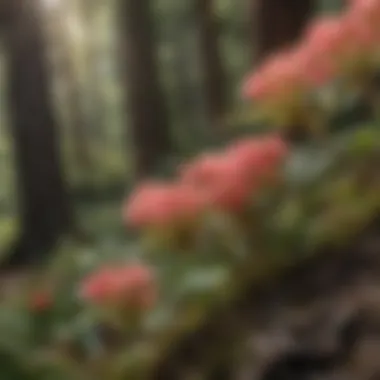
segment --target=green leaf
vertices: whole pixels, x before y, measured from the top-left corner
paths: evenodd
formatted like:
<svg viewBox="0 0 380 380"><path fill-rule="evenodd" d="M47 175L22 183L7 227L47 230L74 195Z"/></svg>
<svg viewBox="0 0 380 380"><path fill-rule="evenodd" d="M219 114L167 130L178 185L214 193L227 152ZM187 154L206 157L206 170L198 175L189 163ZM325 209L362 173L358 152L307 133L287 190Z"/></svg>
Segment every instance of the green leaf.
<svg viewBox="0 0 380 380"><path fill-rule="evenodd" d="M332 151L306 148L299 149L292 154L285 167L285 176L289 184L293 187L297 187L317 181L323 178L323 177L334 164L336 157L336 153Z"/></svg>
<svg viewBox="0 0 380 380"><path fill-rule="evenodd" d="M163 305L152 312L147 315L144 322L144 330L150 333L156 333L168 328L175 322L176 317L175 310L167 305Z"/></svg>
<svg viewBox="0 0 380 380"><path fill-rule="evenodd" d="M190 272L186 275L181 283L178 287L177 294L178 297L183 298L191 297L208 295L218 291L224 287L229 279L229 272L227 268L222 266L216 266L212 268L199 269Z"/></svg>

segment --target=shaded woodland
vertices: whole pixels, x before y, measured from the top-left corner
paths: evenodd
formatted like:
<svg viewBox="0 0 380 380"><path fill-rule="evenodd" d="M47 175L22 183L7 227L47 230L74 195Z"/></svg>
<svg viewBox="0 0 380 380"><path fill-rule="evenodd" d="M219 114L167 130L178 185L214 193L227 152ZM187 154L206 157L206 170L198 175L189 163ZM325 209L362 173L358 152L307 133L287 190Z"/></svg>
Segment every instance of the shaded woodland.
<svg viewBox="0 0 380 380"><path fill-rule="evenodd" d="M378 279L380 247L379 212L380 206L379 39L380 5L374 0L361 8L367 20L349 2L310 0L37 0L0 0L0 182L0 266L2 291L0 325L0 378L6 380L84 379L245 380L330 379L375 380L380 374L376 358L380 343L376 332L380 297ZM319 17L323 28L311 61L295 61L299 76L280 58L307 42ZM136 279L141 296L131 284L128 307L119 308L120 297L127 300L127 292L107 298L106 290ZM329 21L345 19L354 20L345 40L336 38ZM253 161L229 159L231 154L244 146L257 150ZM243 168L248 161L255 167L255 178L243 182ZM194 178L205 166L201 191L194 193ZM328 71L321 56L340 55ZM136 207L128 206L144 192L149 193ZM280 78L261 85L268 73ZM373 347L366 347L367 337L375 342ZM351 39L353 48L340 48ZM245 192L239 181L252 187ZM209 189L204 183L216 179ZM170 189L183 190L183 197Z"/></svg>

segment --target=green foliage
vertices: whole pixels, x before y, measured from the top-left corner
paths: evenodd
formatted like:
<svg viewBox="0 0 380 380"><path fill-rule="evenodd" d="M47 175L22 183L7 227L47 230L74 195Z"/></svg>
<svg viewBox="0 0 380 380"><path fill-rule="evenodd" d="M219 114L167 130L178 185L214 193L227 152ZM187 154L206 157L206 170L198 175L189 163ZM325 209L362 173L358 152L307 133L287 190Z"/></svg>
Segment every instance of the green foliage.
<svg viewBox="0 0 380 380"><path fill-rule="evenodd" d="M293 148L284 170L285 182L279 191L269 192L248 211L250 219L244 225L227 216L214 215L200 226L200 238L190 252L180 252L174 249L152 254L122 226L121 205L125 189L124 175L128 172L122 155L115 149L120 138L120 130L109 134L110 145L104 144L102 139L94 139L91 150L98 154L90 171L79 168L68 159L80 225L84 226L87 239L83 244L71 241L65 242L57 253L57 258L47 270L32 277L20 291L10 293L0 308L0 365L3 378L12 380L53 379L149 379L156 363L170 351L174 343L201 325L216 308L230 303L248 287L274 277L285 269L317 252L317 248L326 243L339 245L355 235L378 213L380 206L380 185L377 166L380 148L380 124L353 102L339 101L328 123L332 133L323 141L312 141ZM107 324L99 313L84 302L79 293L79 285L86 275L110 262L122 263L134 260L144 260L156 268L160 292L158 305L142 319L142 327L131 332ZM230 61L231 70L239 78L246 58L236 44L240 31L236 22L241 16L231 0L219 1L221 19L228 31L235 30L236 35L230 36L224 53L237 59ZM213 136L212 145L219 146L237 135L260 133L269 129L252 118L251 111L244 109L227 121L234 129L218 139ZM5 247L17 231L11 209L0 220L0 246ZM161 0L157 4L156 15L161 11L175 23L175 15L186 11L188 2ZM47 310L34 310L30 302L41 288L50 292L52 303ZM191 154L204 146L198 141L201 134L190 129L194 144L184 137ZM169 37L174 25L162 25L161 38ZM180 113L178 120L182 123L176 132L181 136L188 125ZM211 145L204 132L202 140ZM167 171L172 172L177 160ZM0 140L0 155L4 149ZM242 56L235 57L238 49Z"/></svg>
<svg viewBox="0 0 380 380"><path fill-rule="evenodd" d="M30 286L20 301L4 304L0 321L0 351L12 356L12 360L4 357L10 375L20 379L47 378L53 373L56 379L70 375L81 380L84 373L91 373L94 379L113 375L108 378L149 378L149 371L157 360L169 350L173 342L185 333L194 330L214 308L231 300L253 281L259 282L264 278L274 276L285 267L303 259L323 243L345 240L368 222L380 205L378 184L375 177L363 184L360 179L360 163L364 163L380 149L377 126L363 127L358 132L341 134L326 144L298 148L292 155L286 169L286 183L282 192L271 196L257 211L257 217L263 221L261 229L252 232L235 229L232 220L219 220L208 227L215 235L189 256L173 252L157 257L144 256L155 265L159 274L160 290L160 304L144 319L142 335L124 341L122 331L116 332L116 340L100 330L103 321L78 298L77 287L84 274L110 261L138 257L143 253L139 247L127 242L121 229L117 236L114 232L121 223L115 215L120 212L117 204L92 213L87 220L92 220L94 231L102 230L110 236L110 245L97 241L96 245L79 247L69 243L62 248L59 259L44 276L54 290L54 305L46 314L27 311L25 301L31 297ZM96 223L97 212L103 214ZM355 159L355 167L350 163Z"/></svg>

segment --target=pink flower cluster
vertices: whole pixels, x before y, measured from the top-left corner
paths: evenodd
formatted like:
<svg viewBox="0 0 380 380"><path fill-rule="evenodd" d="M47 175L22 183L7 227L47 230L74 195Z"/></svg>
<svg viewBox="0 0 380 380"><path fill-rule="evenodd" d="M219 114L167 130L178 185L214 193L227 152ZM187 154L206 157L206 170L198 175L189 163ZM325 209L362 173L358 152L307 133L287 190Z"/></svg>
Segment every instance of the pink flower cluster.
<svg viewBox="0 0 380 380"><path fill-rule="evenodd" d="M175 228L179 225L187 225L195 222L208 208L217 208L230 212L238 211L242 207L247 204L252 194L270 182L280 167L287 153L287 149L281 138L277 136L241 140L231 145L221 152L203 155L192 162L180 168L178 181L172 183L156 182L150 182L144 183L137 187L127 202L123 210L126 223L135 227L141 228L165 226ZM80 291L82 298L98 306L134 311L146 311L155 304L157 296L157 289L155 279L151 270L144 265L134 264L126 266L113 266L103 267L83 280ZM36 307L40 308L44 306L45 299L36 299Z"/></svg>
<svg viewBox="0 0 380 380"><path fill-rule="evenodd" d="M130 224L137 227L152 227L160 225L167 226L174 222L180 223L195 219L199 214L199 210L203 207L204 201L200 193L193 188L185 183L175 183L155 182L154 181L144 183L139 186L137 186L124 208L124 212L123 216L126 224Z"/></svg>
<svg viewBox="0 0 380 380"><path fill-rule="evenodd" d="M295 97L299 94L329 81L354 60L371 57L375 57L374 52L379 51L380 39L380 0L351 0L348 9L342 14L336 17L332 16L318 19L311 23L303 39L292 48L275 54L267 59L255 72L248 77L243 87L243 95L247 98L252 98L264 102L289 101L289 97Z"/></svg>
<svg viewBox="0 0 380 380"><path fill-rule="evenodd" d="M223 151L203 155L188 164L181 167L179 171L179 177L177 181L170 183L155 182L147 183L137 187L125 205L123 211L126 224L138 228L145 228L161 226L174 227L181 225L191 225L208 209L219 209L226 212L236 212L249 202L251 196L260 189L276 174L287 153L287 149L281 138L277 136L271 136L262 138L245 139L230 146Z"/></svg>
<svg viewBox="0 0 380 380"><path fill-rule="evenodd" d="M149 268L143 265L134 264L126 266L103 267L98 271L85 278L82 284L80 295L86 300L100 306L123 307L129 310L142 311L149 309L155 304L157 293L156 285L153 273Z"/></svg>

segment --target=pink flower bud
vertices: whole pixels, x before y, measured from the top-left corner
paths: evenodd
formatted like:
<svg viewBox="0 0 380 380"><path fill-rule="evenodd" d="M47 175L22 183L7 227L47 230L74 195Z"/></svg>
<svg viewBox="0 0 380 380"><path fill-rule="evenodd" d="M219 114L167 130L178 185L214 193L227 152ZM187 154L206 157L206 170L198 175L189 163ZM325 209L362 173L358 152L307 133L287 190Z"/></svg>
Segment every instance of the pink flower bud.
<svg viewBox="0 0 380 380"><path fill-rule="evenodd" d="M123 267L107 267L103 268L84 279L81 288L81 296L86 300L94 304L101 306L110 306L119 307L123 309L129 309L132 311L149 309L153 306L156 300L157 290L153 274L150 269L142 265L135 264Z"/></svg>
<svg viewBox="0 0 380 380"><path fill-rule="evenodd" d="M177 223L185 223L194 221L202 212L204 208L204 199L201 193L191 186L181 183L166 184L168 183L151 182L143 184L137 187L126 203L123 210L124 219L127 224L136 227L172 226Z"/></svg>

